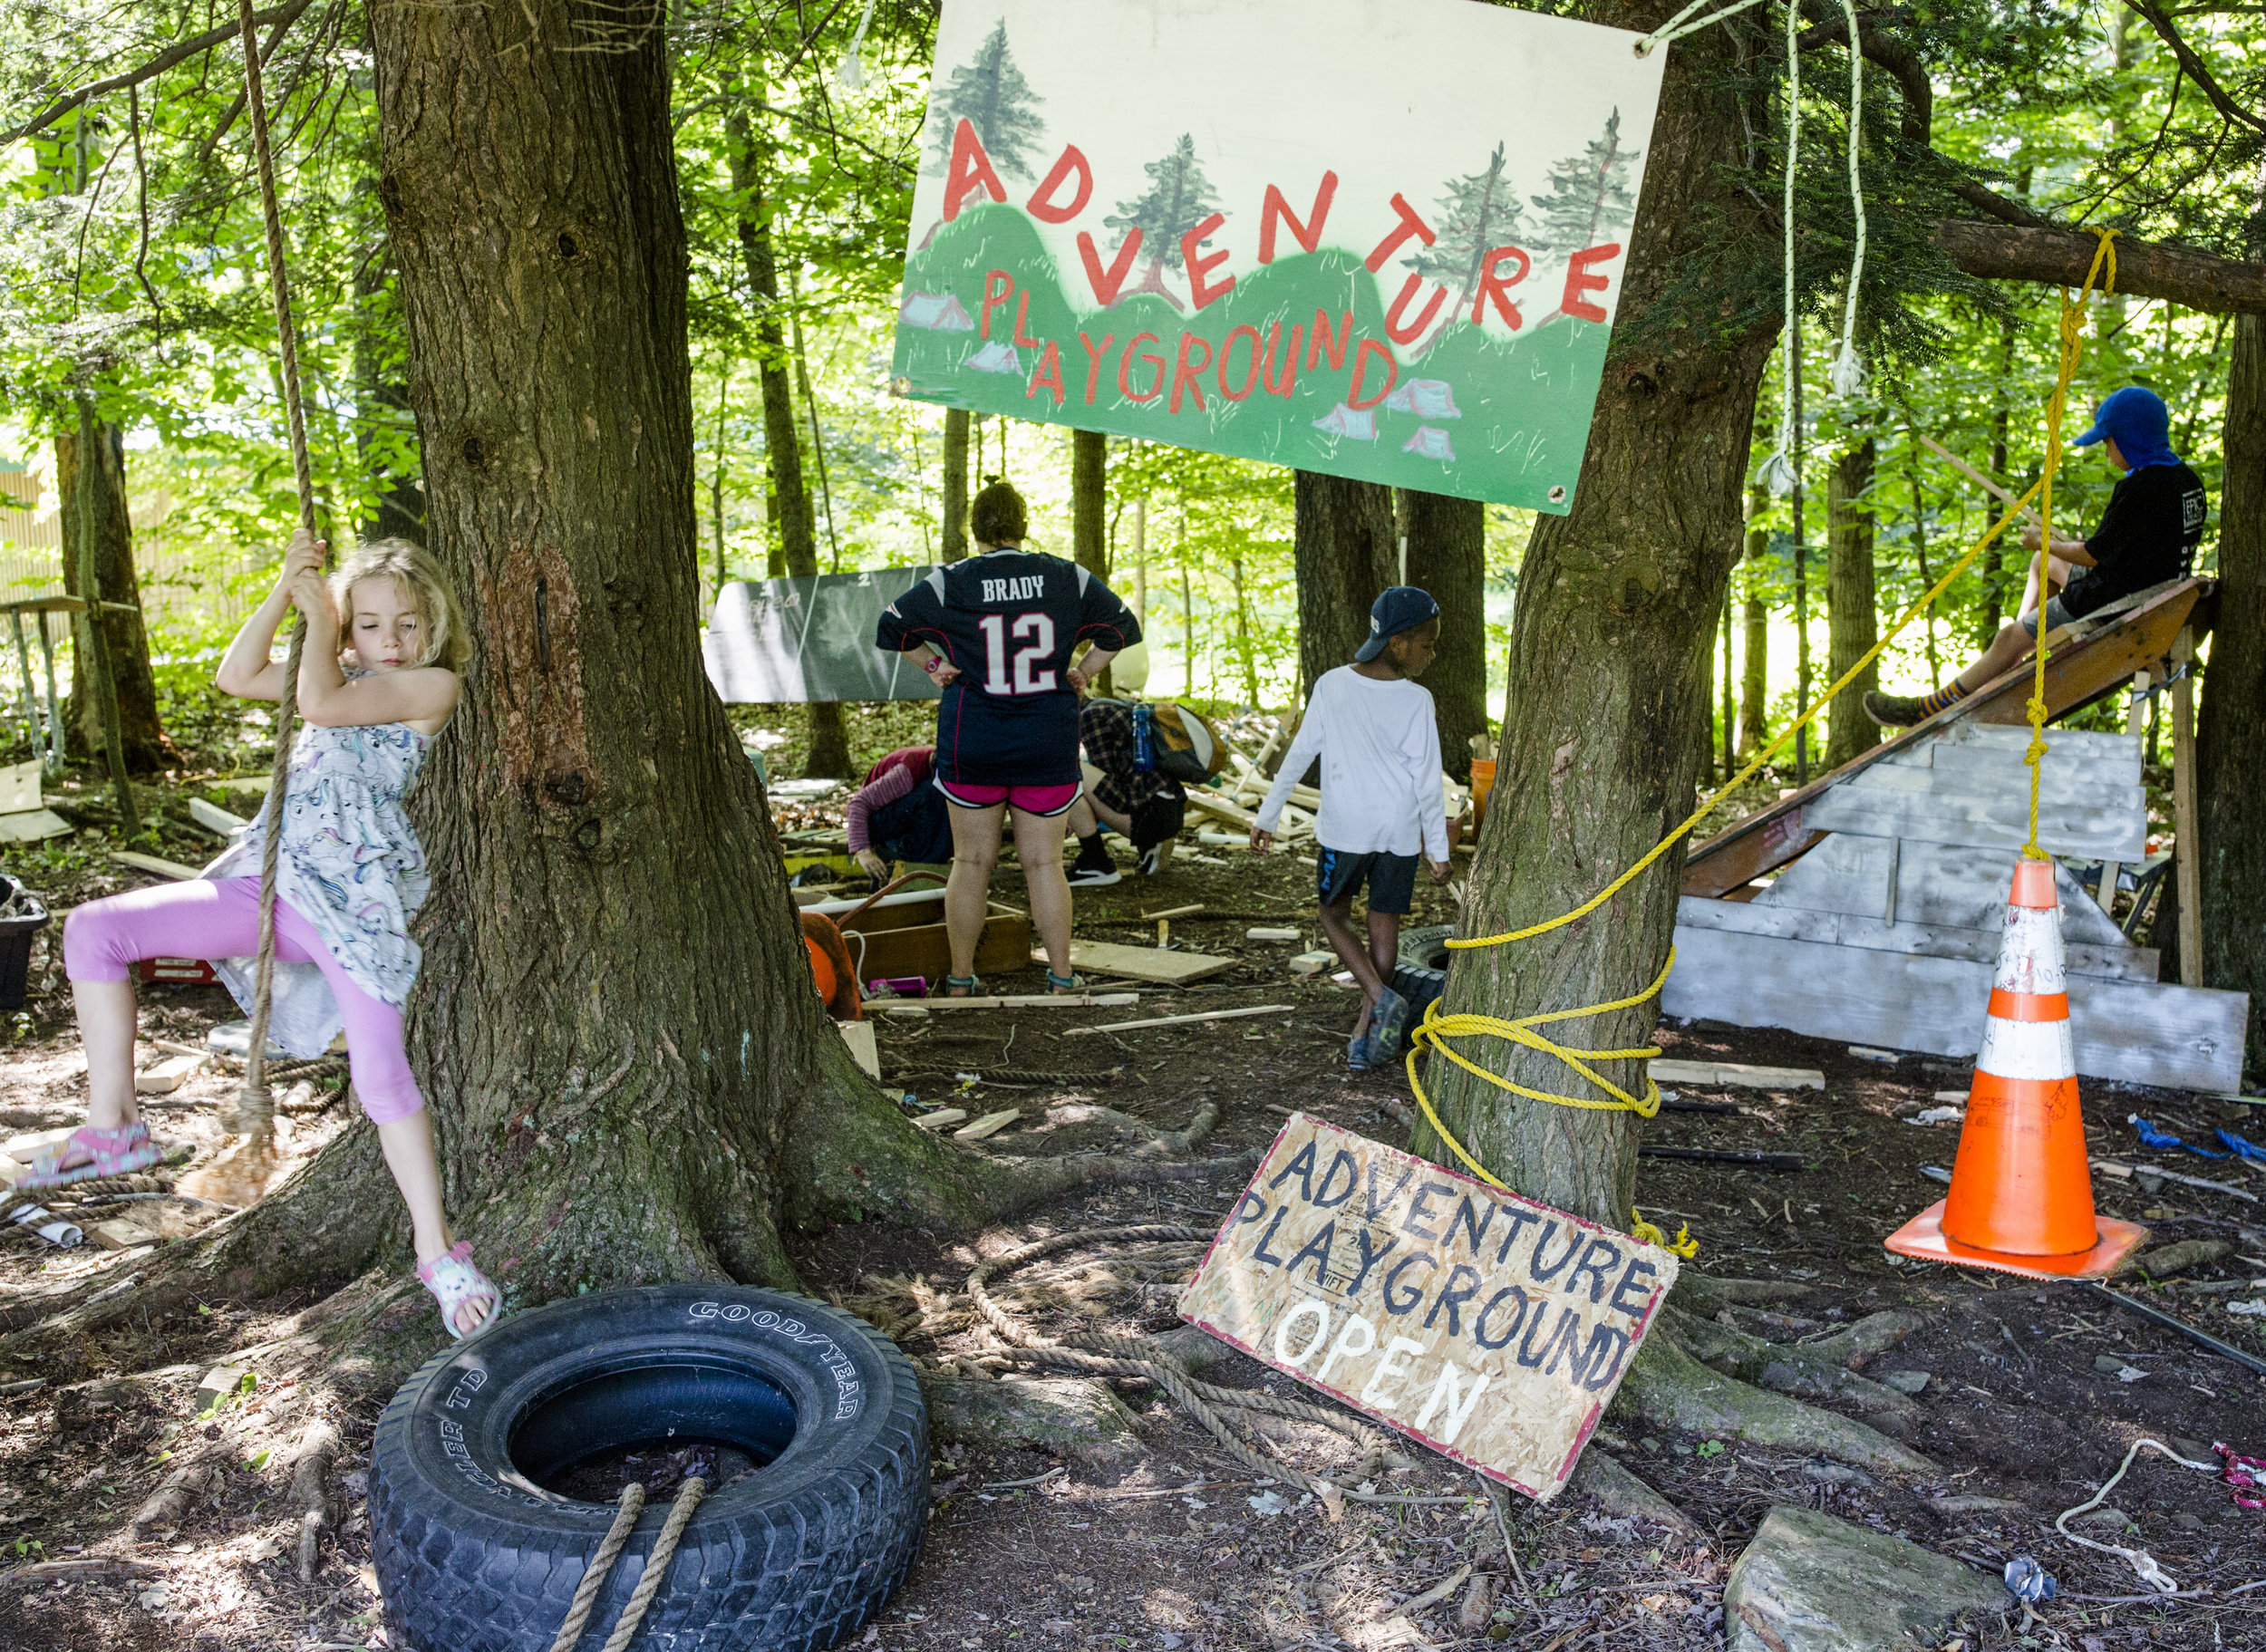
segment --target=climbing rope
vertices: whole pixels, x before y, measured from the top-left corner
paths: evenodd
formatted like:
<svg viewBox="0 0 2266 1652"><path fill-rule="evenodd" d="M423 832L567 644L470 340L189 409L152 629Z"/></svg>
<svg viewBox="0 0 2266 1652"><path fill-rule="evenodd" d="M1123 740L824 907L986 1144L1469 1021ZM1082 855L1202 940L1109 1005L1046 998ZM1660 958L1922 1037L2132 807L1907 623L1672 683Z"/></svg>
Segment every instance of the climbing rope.
<svg viewBox="0 0 2266 1652"><path fill-rule="evenodd" d="M1624 1050L1586 1050L1559 1045L1535 1029L1636 1007L1653 999L1664 986L1676 957L1674 948L1649 987L1625 999L1510 1019L1468 1013L1443 1014L1437 999L1408 1037L1407 1068L1414 1097L1432 1130L1471 1174L1494 1187L1506 1188L1442 1122L1418 1073L1418 1054L1429 1048L1499 1090L1578 1109L1658 1114L1660 1087L1647 1071L1641 1098L1599 1075L1587 1062L1615 1059L1648 1061L1661 1053L1653 1046ZM1466 951L1524 942L1576 923L1605 905L1694 829L1722 797L1738 790L1802 732L2018 520L2035 498L2047 526L2038 550L2041 594L2050 532L2050 488L2062 457L2060 432L2064 409L2081 353L2086 305L2096 289L2110 295L2116 288L2115 230L2096 229L2097 251L2079 294L2061 297L2061 362L2047 412L2048 440L2041 476L1809 709L1761 748L1748 764L1625 870L1583 903L1558 916L1495 935L1447 941L1449 950ZM1557 1058L1607 1094L1603 1097L1578 1097L1524 1086L1477 1065L1452 1048L1449 1039L1489 1035ZM2023 853L2042 859L2037 842L2040 761L2046 753L2044 683L2048 648L2041 608L2032 698L2027 706L2033 737L2025 759L2030 768L2030 836Z"/></svg>
<svg viewBox="0 0 2266 1652"><path fill-rule="evenodd" d="M1854 0L1841 0L1847 30L1850 88L1847 150L1847 171L1854 228L1854 243L1851 267L1846 285L1840 350L1830 371L1830 383L1837 399L1850 400L1863 393L1864 374L1854 340L1860 289L1868 240L1868 227L1861 181L1861 156L1863 128L1863 54L1859 42L1859 27ZM1790 224L1787 232L1791 247Z"/></svg>
<svg viewBox="0 0 2266 1652"><path fill-rule="evenodd" d="M706 1493L706 1482L698 1475L683 1481L632 1594L614 1630L604 1642L600 1652L623 1652L633 1638L661 1585L684 1531ZM634 1482L623 1488L615 1519L585 1570L550 1652L571 1652L582 1635L599 1595L634 1528L645 1500L643 1485Z"/></svg>
<svg viewBox="0 0 2266 1652"><path fill-rule="evenodd" d="M276 744L264 813L258 934L251 1031L245 1075L228 1125L257 1152L265 1152L274 1141L274 1102L265 1071L276 951L276 905L282 822L296 710L296 680L306 633L305 615L296 615L291 630L276 723ZM299 377L297 350L252 0L238 0L240 34L244 53L247 117L264 211L266 256L278 335L280 365L302 526L312 535L315 527L315 498Z"/></svg>

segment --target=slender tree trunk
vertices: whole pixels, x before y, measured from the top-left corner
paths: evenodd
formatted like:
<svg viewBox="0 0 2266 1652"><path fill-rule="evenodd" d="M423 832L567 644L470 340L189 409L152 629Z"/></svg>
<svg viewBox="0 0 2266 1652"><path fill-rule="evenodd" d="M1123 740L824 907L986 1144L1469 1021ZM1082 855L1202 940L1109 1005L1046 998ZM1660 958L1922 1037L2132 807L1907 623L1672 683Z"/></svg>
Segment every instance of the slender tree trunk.
<svg viewBox="0 0 2266 1652"><path fill-rule="evenodd" d="M1786 370L1793 374L1792 460L1794 478L1789 501L1792 529L1793 610L1796 634L1796 719L1806 716L1811 707L1812 640L1808 626L1808 552L1806 547L1801 331L1798 314L1790 331L1793 352ZM1806 785L1813 741L1809 729L1798 729L1795 736L1796 785Z"/></svg>
<svg viewBox="0 0 2266 1652"><path fill-rule="evenodd" d="M2219 601L2199 721L2197 751L2202 841L2202 923L2205 984L2250 993L2248 1065L2253 1074L2266 1068L2266 802L2258 781L2266 769L2266 318L2251 314L2234 322L2223 434L2224 484L2219 506Z"/></svg>
<svg viewBox="0 0 2266 1652"><path fill-rule="evenodd" d="M1387 487L1300 470L1294 474L1294 566L1297 589L1302 700L1322 673L1350 662L1369 632L1370 609L1378 594L1396 580L1398 562L1392 492Z"/></svg>
<svg viewBox="0 0 2266 1652"><path fill-rule="evenodd" d="M80 473L80 438L74 430L60 433L55 440L58 492L71 505L60 516L65 593L122 606L93 609L109 677L114 683L125 766L133 774L152 774L177 759L160 723L157 691L135 565L121 428L96 420L92 445L98 459L83 479ZM82 691L97 679L92 670L74 674L73 688L64 708L68 742L90 753L107 748L101 694ZM82 520L94 526L91 548L82 541ZM90 548L95 591L90 594L85 579Z"/></svg>
<svg viewBox="0 0 2266 1652"><path fill-rule="evenodd" d="M970 497L969 478L970 414L964 409L947 409L944 417L941 555L944 563L957 562L968 555L967 517Z"/></svg>
<svg viewBox="0 0 2266 1652"><path fill-rule="evenodd" d="M1768 738L1767 720L1768 601L1764 572L1770 546L1770 534L1760 523L1767 498L1761 488L1749 488L1747 534L1739 749L1743 756L1760 749Z"/></svg>
<svg viewBox="0 0 2266 1652"><path fill-rule="evenodd" d="M1913 500L1913 533L1918 575L1923 592L1935 583L1929 560L1925 501L1913 444L1906 444L1907 476ZM1922 616L1924 650L1931 684L1941 682L1942 671L1936 634L1937 613L1933 605Z"/></svg>
<svg viewBox="0 0 2266 1652"><path fill-rule="evenodd" d="M738 232L749 279L759 307L756 321L759 368L771 484L779 508L780 561L788 577L814 577L818 570L810 494L804 481L792 372L794 362L781 322L783 308L761 165L762 147L743 113L735 111L725 120L733 189L741 203ZM814 702L808 707L809 739L804 777L846 778L850 776L850 760L839 706L830 702Z"/></svg>
<svg viewBox="0 0 2266 1652"><path fill-rule="evenodd" d="M1237 652L1243 673L1247 704L1255 711L1261 704L1255 659L1252 642L1244 563L1239 553L1230 553L1231 579L1235 602Z"/></svg>
<svg viewBox="0 0 2266 1652"><path fill-rule="evenodd" d="M1668 69L1620 311L1572 514L1541 520L1523 565L1514 623L1509 721L1460 930L1467 935L1499 932L1567 912L1641 856L1689 810L1708 752L1700 714L1714 626L1739 540L1740 495L1758 383L1774 340L1767 317L1730 336L1650 316L1695 252L1703 224L1750 226L1752 214L1732 187L1740 123L1719 31L1681 43ZM1652 981L1668 952L1681 855L1673 852L1597 915L1527 942L1459 952L1442 1010L1512 1017L1626 997ZM1630 1113L1577 1109L1509 1095L1436 1059L1426 1069L1447 1123L1494 1173L1523 1193L1616 1228L1629 1222L1639 1121ZM1589 1093L1589 1086L1561 1065L1502 1039L1461 1039L1459 1054L1536 1089ZM1551 1029L1554 1038L1596 1048L1641 1044L1658 1013L1651 1003ZM1658 16L1609 5L1598 21L1641 25ZM1419 1129L1419 1151L1452 1163L1428 1128ZM1612 1068L1635 1086L1635 1068Z"/></svg>
<svg viewBox="0 0 2266 1652"><path fill-rule="evenodd" d="M437 1116L445 1182L459 1222L515 1304L625 1282L707 1278L791 1280L780 1227L831 1211L947 1204L966 1175L915 1139L824 1021L761 794L701 666L683 226L678 209L665 45L657 33L621 54L573 51L577 14L562 0L529 0L526 8L380 7L371 18L388 216L412 347L411 389L426 458L434 547L464 602L476 650L460 712L436 745L413 800L436 879L417 931L426 951L410 1012L411 1059ZM369 1130L358 1123L227 1239L244 1283L343 1276L392 1241L387 1266L405 1266L404 1229Z"/></svg>
<svg viewBox="0 0 2266 1652"><path fill-rule="evenodd" d="M1459 780L1468 780L1472 738L1487 733L1485 507L1478 501L1406 490L1400 496L1409 546L1407 583L1428 591L1442 608L1438 652L1422 681L1435 701L1444 767Z"/></svg>
<svg viewBox="0 0 2266 1652"><path fill-rule="evenodd" d="M1733 623L1736 602L1727 584L1727 590L1720 624L1722 662L1720 707L1721 777L1728 781L1734 770L1736 702L1734 691Z"/></svg>
<svg viewBox="0 0 2266 1652"><path fill-rule="evenodd" d="M1869 495L1877 461L1877 442L1869 435L1837 459L1829 476L1827 503L1829 642L1828 680L1836 681L1879 640L1874 559L1875 532ZM1829 707L1829 740L1824 766L1832 770L1877 744L1881 731L1864 712L1861 696L1878 685L1877 663L1860 675Z"/></svg>
<svg viewBox="0 0 2266 1652"><path fill-rule="evenodd" d="M1071 500L1074 559L1097 577L1106 582L1109 575L1105 530L1108 450L1108 437L1100 431L1071 430ZM1096 685L1098 692L1106 697L1113 691L1107 669Z"/></svg>
<svg viewBox="0 0 2266 1652"><path fill-rule="evenodd" d="M2001 487L2008 485L2014 362L2018 341L2018 318L2010 310L2000 322L2000 357L1996 374L1990 474ZM2001 627L2003 614L2004 582L2009 568L2019 572L2023 555L2017 535L2009 535L2009 543L1985 564L1984 595L1977 637L1978 646L1988 646ZM1995 514L1995 506L1986 502L1987 513Z"/></svg>

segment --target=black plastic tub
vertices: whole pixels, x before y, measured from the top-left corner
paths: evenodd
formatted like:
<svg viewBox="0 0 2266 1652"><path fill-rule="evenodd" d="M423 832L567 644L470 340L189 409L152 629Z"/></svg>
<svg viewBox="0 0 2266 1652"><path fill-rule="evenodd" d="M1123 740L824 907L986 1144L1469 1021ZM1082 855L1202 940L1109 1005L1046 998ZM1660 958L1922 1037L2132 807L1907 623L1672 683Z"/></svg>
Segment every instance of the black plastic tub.
<svg viewBox="0 0 2266 1652"><path fill-rule="evenodd" d="M0 905L5 905L21 892L24 910L0 918L0 1011L20 1010L24 1000L33 937L51 921L44 903L17 880L0 874Z"/></svg>

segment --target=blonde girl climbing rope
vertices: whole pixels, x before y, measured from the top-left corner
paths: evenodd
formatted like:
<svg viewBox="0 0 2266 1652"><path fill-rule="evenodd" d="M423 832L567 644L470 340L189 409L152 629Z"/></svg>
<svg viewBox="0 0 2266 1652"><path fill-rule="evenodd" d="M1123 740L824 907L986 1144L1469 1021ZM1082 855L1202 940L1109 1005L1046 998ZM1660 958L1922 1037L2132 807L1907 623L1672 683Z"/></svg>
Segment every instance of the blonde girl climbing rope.
<svg viewBox="0 0 2266 1652"><path fill-rule="evenodd" d="M294 1057L318 1057L344 1028L355 1089L411 1214L420 1278L435 1295L452 1336L473 1335L494 1321L501 1298L448 1227L426 1106L402 1047L402 1008L418 972L421 951L407 931L429 885L423 852L402 799L457 706L468 644L454 597L431 557L407 541L383 540L359 548L329 581L319 572L327 548L303 529L293 540L274 591L238 632L217 674L221 691L255 700L281 700L286 668L269 658L279 625L295 607L308 625L295 683L302 726L292 742L274 875L276 945L268 1035ZM214 959L238 1001L253 1007L266 813L196 880L131 892L73 910L63 942L90 1075L90 1121L22 1179L24 1187L49 1186L146 1167L160 1156L134 1103L135 961L160 956Z"/></svg>

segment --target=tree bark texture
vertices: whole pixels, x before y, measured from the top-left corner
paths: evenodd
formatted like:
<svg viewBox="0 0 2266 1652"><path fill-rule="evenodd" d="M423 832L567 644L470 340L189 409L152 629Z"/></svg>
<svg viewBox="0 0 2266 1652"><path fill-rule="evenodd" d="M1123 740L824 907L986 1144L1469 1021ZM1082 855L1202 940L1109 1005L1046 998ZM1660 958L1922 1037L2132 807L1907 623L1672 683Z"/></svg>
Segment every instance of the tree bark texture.
<svg viewBox="0 0 2266 1652"><path fill-rule="evenodd" d="M1074 560L1105 584L1109 575L1106 525L1108 439L1103 432L1074 430L1070 432L1072 538ZM1106 697L1112 691L1109 671L1105 669L1097 685L1097 691Z"/></svg>
<svg viewBox="0 0 2266 1652"><path fill-rule="evenodd" d="M1444 767L1459 780L1468 781L1472 737L1487 734L1485 507L1478 501L1417 491L1402 492L1402 519L1409 543L1407 583L1430 592L1442 609L1438 655L1422 681L1435 701Z"/></svg>
<svg viewBox="0 0 2266 1652"><path fill-rule="evenodd" d="M942 525L941 529L942 560L950 564L968 555L967 518L970 499L969 468L970 413L962 408L945 410L943 444Z"/></svg>
<svg viewBox="0 0 2266 1652"><path fill-rule="evenodd" d="M2219 507L2219 600L2199 720L2197 751L2202 845L2201 876L2204 984L2251 994L2247 1066L2254 1073L2266 1067L2266 797L2261 797L2260 776L2266 773L2266 317L2251 314L2234 323L2223 434L2224 483Z"/></svg>
<svg viewBox="0 0 2266 1652"><path fill-rule="evenodd" d="M1827 507L1829 644L1828 681L1837 681L1879 639L1874 555L1876 532L1868 495L1874 478L1877 442L1869 436L1836 459L1828 478ZM1879 741L1880 730L1863 711L1862 695L1878 686L1877 662L1844 690L1827 710L1829 737L1824 765L1829 770L1863 754Z"/></svg>
<svg viewBox="0 0 2266 1652"><path fill-rule="evenodd" d="M1370 631L1370 608L1380 593L1394 582L1399 568L1392 491L1384 486L1303 471L1294 472L1294 567L1297 593L1302 699L1312 693L1314 682L1327 671L1349 662Z"/></svg>
<svg viewBox="0 0 2266 1652"><path fill-rule="evenodd" d="M435 746L413 802L436 881L418 926L425 958L410 1009L411 1058L436 1116L449 1204L488 1269L516 1301L655 1279L791 1280L780 1229L823 1210L891 1205L906 1164L934 1156L858 1073L821 1013L764 799L700 665L684 235L677 204L665 52L658 35L631 53L575 52L576 13L561 0L531 0L527 10L388 6L372 15L389 230L397 253L435 549L464 600L476 648L460 710ZM231 1252L278 1276L336 1277L404 1232L367 1127L359 1125L261 1206Z"/></svg>
<svg viewBox="0 0 2266 1652"><path fill-rule="evenodd" d="M1738 750L1745 757L1760 749L1768 738L1767 719L1768 600L1764 585L1765 570L1770 546L1770 535L1759 521L1767 498L1763 489L1749 488L1748 527L1745 541L1746 583Z"/></svg>
<svg viewBox="0 0 2266 1652"><path fill-rule="evenodd" d="M2161 298L2207 314L2266 314L2266 263L2235 259L2183 244L2125 240L2117 239L2116 291L2124 295ZM2098 243L2087 233L1965 220L1941 220L1931 226L1933 240L1955 266L1974 276L2048 283L2074 289L2082 285Z"/></svg>
<svg viewBox="0 0 2266 1652"><path fill-rule="evenodd" d="M175 757L162 728L135 565L121 427L98 421L94 444L98 461L91 473L95 599L132 609L96 608L90 617L100 625L115 681L126 765L131 773L146 774L162 769ZM64 589L68 594L85 596L80 524L79 439L75 430L65 430L55 437L58 491L67 507L60 513ZM97 696L82 691L77 673L64 709L68 744L91 754L105 747Z"/></svg>
<svg viewBox="0 0 2266 1652"><path fill-rule="evenodd" d="M1739 227L1752 219L1731 185L1741 127L1719 31L1683 42L1670 61L1618 318L1572 514L1540 522L1523 563L1511 656L1512 710L1459 933L1496 934L1565 913L1635 861L1690 811L1707 752L1701 713L1714 625L1740 545L1741 502L1755 400L1775 333L1772 317L1731 334L1647 314L1668 301L1702 313L1706 295L1667 297L1711 218ZM1628 997L1651 982L1668 956L1682 855L1677 851L1592 917L1534 940L1456 953L1442 1011L1515 1017ZM1512 1096L1438 1059L1426 1073L1447 1124L1494 1174L1520 1193L1616 1228L1629 1222L1639 1122L1631 1113L1583 1110ZM1564 1065L1496 1039L1465 1039L1459 1054L1537 1090L1594 1094ZM1547 1028L1557 1041L1599 1048L1641 1045L1657 1017L1657 1004ZM1607 5L1596 20L1643 28L1658 13ZM1448 1163L1448 1150L1420 1125L1416 1149ZM1641 1094L1640 1068L1625 1062L1604 1069Z"/></svg>

